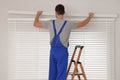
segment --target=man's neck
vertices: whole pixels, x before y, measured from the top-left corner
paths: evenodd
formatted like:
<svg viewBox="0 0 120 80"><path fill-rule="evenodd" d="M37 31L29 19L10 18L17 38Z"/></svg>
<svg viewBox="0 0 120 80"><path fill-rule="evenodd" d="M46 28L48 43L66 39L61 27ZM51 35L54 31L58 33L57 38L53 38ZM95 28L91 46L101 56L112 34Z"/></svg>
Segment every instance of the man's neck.
<svg viewBox="0 0 120 80"><path fill-rule="evenodd" d="M57 18L59 19L63 19L63 15L58 15Z"/></svg>

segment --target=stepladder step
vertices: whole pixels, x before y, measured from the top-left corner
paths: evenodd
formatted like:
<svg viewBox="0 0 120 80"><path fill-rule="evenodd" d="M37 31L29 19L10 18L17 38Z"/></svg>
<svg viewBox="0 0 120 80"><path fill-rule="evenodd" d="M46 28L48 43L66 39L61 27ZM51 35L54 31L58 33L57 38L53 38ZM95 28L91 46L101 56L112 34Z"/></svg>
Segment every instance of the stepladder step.
<svg viewBox="0 0 120 80"><path fill-rule="evenodd" d="M75 73L75 75L84 75L81 73ZM69 75L73 76L73 73L71 72L69 72Z"/></svg>

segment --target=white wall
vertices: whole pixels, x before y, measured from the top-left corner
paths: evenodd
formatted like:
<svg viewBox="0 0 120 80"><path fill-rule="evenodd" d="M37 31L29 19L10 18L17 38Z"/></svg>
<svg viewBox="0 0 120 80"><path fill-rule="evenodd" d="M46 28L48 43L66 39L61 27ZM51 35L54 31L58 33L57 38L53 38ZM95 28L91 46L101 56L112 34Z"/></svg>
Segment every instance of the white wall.
<svg viewBox="0 0 120 80"><path fill-rule="evenodd" d="M7 17L7 9L4 5L5 3L4 2L6 1L0 1L0 80L7 80L7 19L6 21Z"/></svg>
<svg viewBox="0 0 120 80"><path fill-rule="evenodd" d="M54 10L55 5L59 3L63 3L64 4L66 8L66 12L69 13L77 13L81 14L85 13L85 14L91 11L95 12L97 14L116 14L116 13L120 15L120 0L11 0L7 1L3 0L3 1L1 0L0 3L0 80L7 80L7 42L7 20L6 22L7 16L7 9L10 10L21 10L34 11L41 10L49 12L53 12ZM115 34L116 52L116 80L120 80L120 62L119 64L120 58L120 34L120 26L119 28L120 22L120 16L117 20L115 32L116 36Z"/></svg>

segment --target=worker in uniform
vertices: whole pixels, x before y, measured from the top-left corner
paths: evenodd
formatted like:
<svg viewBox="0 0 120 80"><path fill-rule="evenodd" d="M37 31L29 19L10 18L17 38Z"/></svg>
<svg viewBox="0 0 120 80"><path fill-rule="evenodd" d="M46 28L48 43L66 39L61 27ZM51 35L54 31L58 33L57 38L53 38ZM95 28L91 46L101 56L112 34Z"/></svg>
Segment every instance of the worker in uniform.
<svg viewBox="0 0 120 80"><path fill-rule="evenodd" d="M40 21L39 19L40 15L41 17L42 11L37 11L37 13L35 17L34 24L35 27L40 28L44 28L49 30L50 34L50 43L51 47L50 50L50 54L49 71L49 80L65 80L66 76L67 69L68 59L68 47L69 43L68 42L70 33L72 29L76 29L84 26L90 21L94 14L91 12L90 12L88 17L85 20L77 22L77 23L73 21L69 21L64 19L65 9L65 8L62 4L58 4L55 8L55 13L56 19L44 21Z"/></svg>

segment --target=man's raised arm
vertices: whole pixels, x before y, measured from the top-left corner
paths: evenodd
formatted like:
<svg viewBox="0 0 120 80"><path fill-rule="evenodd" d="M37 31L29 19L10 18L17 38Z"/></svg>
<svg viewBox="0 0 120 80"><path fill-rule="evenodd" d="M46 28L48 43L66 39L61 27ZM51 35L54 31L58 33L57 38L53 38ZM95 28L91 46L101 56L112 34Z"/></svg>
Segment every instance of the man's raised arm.
<svg viewBox="0 0 120 80"><path fill-rule="evenodd" d="M39 18L42 14L42 11L37 11L37 13L35 17L34 24L33 25L38 28L41 28L43 26L41 22L40 20L39 22Z"/></svg>
<svg viewBox="0 0 120 80"><path fill-rule="evenodd" d="M84 20L77 23L76 26L78 28L85 26L87 23L88 25L88 23L91 19L93 17L94 13L89 13L89 16Z"/></svg>

